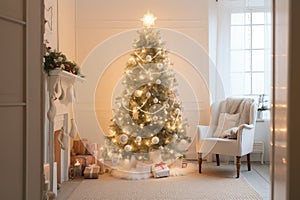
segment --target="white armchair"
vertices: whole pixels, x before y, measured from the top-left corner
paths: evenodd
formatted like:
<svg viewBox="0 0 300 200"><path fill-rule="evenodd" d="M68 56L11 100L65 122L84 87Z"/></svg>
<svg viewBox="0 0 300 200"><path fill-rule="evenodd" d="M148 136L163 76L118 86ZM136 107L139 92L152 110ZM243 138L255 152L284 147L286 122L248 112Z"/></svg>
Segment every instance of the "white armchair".
<svg viewBox="0 0 300 200"><path fill-rule="evenodd" d="M228 98L222 101L213 103L211 106L211 116L210 125L208 126L198 125L197 144L196 146L198 154L199 173L202 173L202 160L209 154L216 154L217 165L220 166L220 160L219 155L235 156L236 160L237 178L239 178L241 161L241 156L247 155L248 172L251 170L250 159L250 154L253 150L254 134L256 119L257 106L253 99L247 98Z"/></svg>

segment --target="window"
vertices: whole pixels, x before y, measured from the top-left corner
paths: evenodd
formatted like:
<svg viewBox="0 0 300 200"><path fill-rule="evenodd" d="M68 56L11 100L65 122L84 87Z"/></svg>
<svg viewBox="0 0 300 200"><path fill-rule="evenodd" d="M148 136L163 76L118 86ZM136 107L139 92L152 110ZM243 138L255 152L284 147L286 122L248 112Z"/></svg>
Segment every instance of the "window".
<svg viewBox="0 0 300 200"><path fill-rule="evenodd" d="M232 12L230 16L230 56L229 60L230 70L230 94L233 96L256 96L260 94L269 94L270 86L270 76L271 50L270 46L271 38L271 18L270 13L255 11L247 11L245 12Z"/></svg>

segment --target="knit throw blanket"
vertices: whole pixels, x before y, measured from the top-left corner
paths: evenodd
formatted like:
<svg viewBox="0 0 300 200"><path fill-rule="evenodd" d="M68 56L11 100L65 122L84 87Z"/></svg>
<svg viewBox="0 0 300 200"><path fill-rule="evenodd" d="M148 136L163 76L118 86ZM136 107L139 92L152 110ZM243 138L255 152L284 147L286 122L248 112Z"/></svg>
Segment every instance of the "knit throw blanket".
<svg viewBox="0 0 300 200"><path fill-rule="evenodd" d="M237 124L248 124L250 123L249 119L250 121L249 115L252 103L254 102L254 99L248 98L227 98L226 101L226 109L227 113L232 114L234 114L239 113L240 115L239 123Z"/></svg>

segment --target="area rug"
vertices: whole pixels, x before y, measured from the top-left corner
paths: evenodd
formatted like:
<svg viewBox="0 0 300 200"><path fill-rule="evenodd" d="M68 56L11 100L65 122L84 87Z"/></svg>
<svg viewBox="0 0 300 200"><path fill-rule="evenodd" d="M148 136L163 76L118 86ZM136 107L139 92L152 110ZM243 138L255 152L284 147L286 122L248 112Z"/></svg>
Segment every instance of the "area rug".
<svg viewBox="0 0 300 200"><path fill-rule="evenodd" d="M84 179L69 197L68 200L149 200L182 200L186 199L193 200L260 200L262 198L246 181L242 174L239 179L235 179L235 169L234 165L225 165L220 167L213 166L203 167L203 172L201 175L196 171L189 171L189 173L162 178L157 179L153 178L142 180L125 180L114 177L109 174L100 175L98 179Z"/></svg>

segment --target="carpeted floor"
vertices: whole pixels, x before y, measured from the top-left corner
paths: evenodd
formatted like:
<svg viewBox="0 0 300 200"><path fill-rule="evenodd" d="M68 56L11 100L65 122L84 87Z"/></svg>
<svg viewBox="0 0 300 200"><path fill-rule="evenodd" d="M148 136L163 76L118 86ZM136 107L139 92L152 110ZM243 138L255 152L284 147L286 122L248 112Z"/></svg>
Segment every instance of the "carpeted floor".
<svg viewBox="0 0 300 200"><path fill-rule="evenodd" d="M235 178L235 165L223 165L219 167L213 166L203 167L203 174L198 174L196 167L192 172L189 168L189 173L183 176L174 176L156 179L152 178L144 180L126 180L113 177L109 174L99 176L99 179L90 179L82 180L72 193L64 199L75 200L145 200L167 200L178 199L182 200L187 199L208 200L252 200L263 199L248 183L242 174L239 179Z"/></svg>

